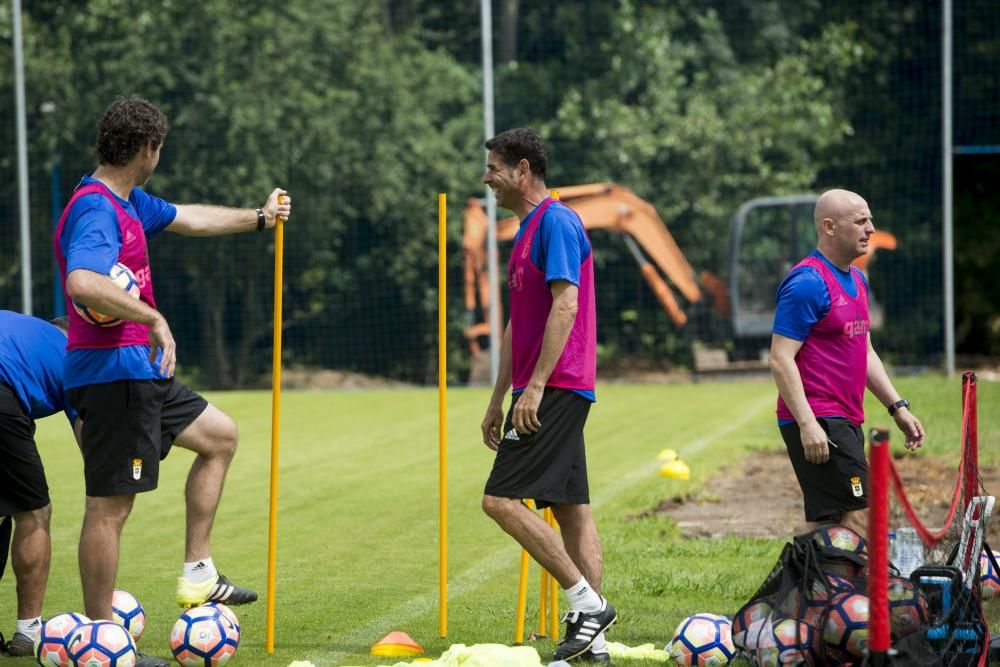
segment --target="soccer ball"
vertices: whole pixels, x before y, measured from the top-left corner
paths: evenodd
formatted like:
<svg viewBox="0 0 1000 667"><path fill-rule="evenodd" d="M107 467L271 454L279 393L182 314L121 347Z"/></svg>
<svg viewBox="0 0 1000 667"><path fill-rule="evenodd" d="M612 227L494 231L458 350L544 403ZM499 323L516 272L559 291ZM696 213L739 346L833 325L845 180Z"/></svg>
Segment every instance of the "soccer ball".
<svg viewBox="0 0 1000 667"><path fill-rule="evenodd" d="M731 625L731 632L734 645L751 651L758 646L758 635L762 634L764 624L773 611L773 606L769 599L761 598L752 601L740 609L733 619Z"/></svg>
<svg viewBox="0 0 1000 667"><path fill-rule="evenodd" d="M223 616L234 626L236 633L236 642L238 647L240 636L240 624L238 618L231 608L220 602L216 601L210 601L204 605L218 609Z"/></svg>
<svg viewBox="0 0 1000 667"><path fill-rule="evenodd" d="M853 530L842 525L831 525L818 529L813 536L813 541L822 547L839 549L860 555L866 553L866 541Z"/></svg>
<svg viewBox="0 0 1000 667"><path fill-rule="evenodd" d="M823 573L832 592L835 591L840 592L854 590L855 586L847 579L832 572L823 571Z"/></svg>
<svg viewBox="0 0 1000 667"><path fill-rule="evenodd" d="M138 659L136 648L132 637L124 627L112 621L98 621L78 627L70 638L68 646L72 667L134 667Z"/></svg>
<svg viewBox="0 0 1000 667"><path fill-rule="evenodd" d="M108 276L115 284L132 297L136 299L140 298L140 285L135 275L128 267L121 263L116 263L109 272ZM119 325L122 320L93 310L73 300L73 306L76 312L86 321L91 324L102 327L107 327Z"/></svg>
<svg viewBox="0 0 1000 667"><path fill-rule="evenodd" d="M844 551L866 557L867 546L866 541L853 530L841 525L828 525L816 530L813 535L813 541L822 548ZM825 569L843 577L856 578L864 576L863 566L846 558L838 557L835 552L827 552L825 560L833 561L822 563Z"/></svg>
<svg viewBox="0 0 1000 667"><path fill-rule="evenodd" d="M985 550L980 554L980 576L982 597L985 598L1000 596L1000 575L993 566ZM994 558L1000 562L1000 554L993 552Z"/></svg>
<svg viewBox="0 0 1000 667"><path fill-rule="evenodd" d="M136 598L129 592L116 589L113 593L112 604L113 620L127 629L135 642L139 640L143 633L146 620L143 608Z"/></svg>
<svg viewBox="0 0 1000 667"><path fill-rule="evenodd" d="M889 582L888 593L890 621L892 638L899 639L914 632L927 625L929 620L927 605L921 592L907 579L892 577Z"/></svg>
<svg viewBox="0 0 1000 667"><path fill-rule="evenodd" d="M758 647L756 655L758 665L762 667L776 667L780 665L821 665L820 650L821 650L819 632L812 625L794 618L787 618L774 624L771 635Z"/></svg>
<svg viewBox="0 0 1000 667"><path fill-rule="evenodd" d="M67 647L68 641L75 631L83 625L90 623L90 619L81 614L66 612L52 617L43 622L34 643L34 655L39 665L46 667L69 667L70 659Z"/></svg>
<svg viewBox="0 0 1000 667"><path fill-rule="evenodd" d="M823 629L823 640L830 653L850 659L863 657L867 648L869 612L869 600L867 596L857 591L847 591L832 597L826 623Z"/></svg>
<svg viewBox="0 0 1000 667"><path fill-rule="evenodd" d="M736 654L731 635L732 629L730 621L722 616L706 613L697 613L682 621L676 630L670 644L669 651L670 655L678 665L687 666L714 667L727 664Z"/></svg>
<svg viewBox="0 0 1000 667"><path fill-rule="evenodd" d="M778 607L781 617L799 619L818 629L822 627L824 614L828 605L829 599L841 592L855 589L850 581L832 572L824 571L821 579L817 578L806 588L804 600L799 587L792 587L779 602Z"/></svg>
<svg viewBox="0 0 1000 667"><path fill-rule="evenodd" d="M220 667L228 663L235 653L239 642L239 629L224 613L220 607L212 606L200 606L185 611L175 623L171 633L170 642L174 657L184 667Z"/></svg>
<svg viewBox="0 0 1000 667"><path fill-rule="evenodd" d="M205 604L205 606L217 609L232 625L235 630L235 640L238 648L241 634L241 626L238 618L231 608L220 602L214 601L210 601Z"/></svg>

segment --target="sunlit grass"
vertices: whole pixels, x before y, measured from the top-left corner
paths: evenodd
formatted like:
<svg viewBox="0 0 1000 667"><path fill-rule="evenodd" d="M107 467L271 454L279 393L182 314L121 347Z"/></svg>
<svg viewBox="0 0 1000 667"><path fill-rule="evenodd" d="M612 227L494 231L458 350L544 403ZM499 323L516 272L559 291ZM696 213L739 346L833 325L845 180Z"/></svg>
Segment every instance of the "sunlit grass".
<svg viewBox="0 0 1000 667"><path fill-rule="evenodd" d="M483 485L491 464L491 453L480 443L479 426L488 396L486 389L449 390L449 637L438 638L438 451L437 392L431 389L342 392L286 392L283 396L275 655L264 653L264 602L237 609L244 631L236 664L278 666L303 658L321 665L373 665L381 661L368 655L370 645L389 630L405 630L434 657L454 643L512 642L520 550L478 509ZM601 387L587 429L592 499L605 550L605 592L620 610L620 621L608 638L633 646L651 642L662 648L679 621L692 612L732 613L755 591L779 554L783 539L686 539L670 519L652 515L632 519L668 496L696 489L704 480L748 450L781 446L774 420L774 385L765 380ZM238 422L242 438L216 522L212 555L222 571L239 583L266 592L270 395L259 391L210 394L209 398ZM140 497L125 530L118 586L134 593L146 607L149 627L141 645L147 652L166 656L168 632L178 614L172 597L183 554L183 483L192 455L177 450L162 465L160 489ZM53 564L44 615L83 607L75 556L83 503L82 463L63 418L40 421L38 435L53 497ZM896 381L928 429L928 453L958 456L960 381L931 376ZM1000 399L995 384L982 384L979 394L981 461L994 464L998 457ZM689 482L660 478L656 456L663 447L677 449L693 471ZM10 571L0 585L0 620L5 633L12 631L16 608ZM528 606L528 631L537 626L537 568L533 566ZM883 409L872 402L867 406L873 424L889 424ZM536 644L543 657L553 646L543 639Z"/></svg>

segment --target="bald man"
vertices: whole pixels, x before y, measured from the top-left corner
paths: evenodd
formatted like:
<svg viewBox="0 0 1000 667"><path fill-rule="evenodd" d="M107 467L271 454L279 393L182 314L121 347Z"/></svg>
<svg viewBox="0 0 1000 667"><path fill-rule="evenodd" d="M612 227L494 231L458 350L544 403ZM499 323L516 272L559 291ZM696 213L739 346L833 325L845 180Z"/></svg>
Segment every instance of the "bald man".
<svg viewBox="0 0 1000 667"><path fill-rule="evenodd" d="M893 386L871 340L869 330L868 285L862 273L850 263L867 252L869 239L875 230L868 203L856 193L833 189L820 195L813 214L818 238L817 249L793 268L778 288L776 312L772 332L770 367L779 392L777 412L779 427L803 494L806 521L813 527L829 523L843 524L865 537L868 519L867 501L868 473L862 428L864 391L866 387L880 400L905 436L905 447L912 451L923 444L925 430Z"/></svg>

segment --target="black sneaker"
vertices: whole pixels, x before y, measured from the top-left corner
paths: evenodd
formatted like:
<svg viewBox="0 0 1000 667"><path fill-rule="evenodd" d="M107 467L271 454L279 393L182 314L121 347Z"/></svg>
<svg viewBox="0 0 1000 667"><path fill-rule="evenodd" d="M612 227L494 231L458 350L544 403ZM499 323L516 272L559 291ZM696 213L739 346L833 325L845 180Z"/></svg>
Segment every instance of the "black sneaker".
<svg viewBox="0 0 1000 667"><path fill-rule="evenodd" d="M199 584L192 584L183 577L178 578L177 601L182 608L189 608L199 606L211 601L217 601L229 605L240 605L255 602L258 598L258 594L254 591L237 586L220 572L215 582L210 580Z"/></svg>
<svg viewBox="0 0 1000 667"><path fill-rule="evenodd" d="M580 656L588 651L598 635L615 623L617 619L616 611L608 601L602 597L602 608L599 612L590 613L571 611L563 619L566 623L565 639L559 643L552 656L552 660L571 660Z"/></svg>
<svg viewBox="0 0 1000 667"><path fill-rule="evenodd" d="M13 657L29 657L34 655L34 641L26 635L19 632L15 632L6 648L8 654Z"/></svg>
<svg viewBox="0 0 1000 667"><path fill-rule="evenodd" d="M148 655L137 651L138 660L135 664L135 667L172 667L172 663L166 660L153 656Z"/></svg>

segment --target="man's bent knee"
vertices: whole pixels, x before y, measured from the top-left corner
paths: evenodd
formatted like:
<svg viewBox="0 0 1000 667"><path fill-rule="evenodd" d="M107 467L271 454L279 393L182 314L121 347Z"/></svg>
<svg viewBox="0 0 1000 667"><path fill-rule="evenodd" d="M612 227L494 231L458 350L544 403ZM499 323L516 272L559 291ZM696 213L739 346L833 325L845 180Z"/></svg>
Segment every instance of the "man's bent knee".
<svg viewBox="0 0 1000 667"><path fill-rule="evenodd" d="M210 403L203 412L186 428L176 437L175 444L192 451L201 456L231 459L234 455L238 445L238 428L233 419Z"/></svg>
<svg viewBox="0 0 1000 667"><path fill-rule="evenodd" d="M514 505L520 503L519 500L488 495L484 495L482 501L483 512L496 521L500 521L501 518L510 513Z"/></svg>

